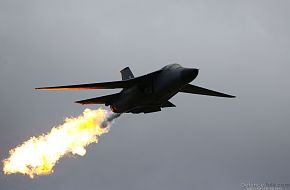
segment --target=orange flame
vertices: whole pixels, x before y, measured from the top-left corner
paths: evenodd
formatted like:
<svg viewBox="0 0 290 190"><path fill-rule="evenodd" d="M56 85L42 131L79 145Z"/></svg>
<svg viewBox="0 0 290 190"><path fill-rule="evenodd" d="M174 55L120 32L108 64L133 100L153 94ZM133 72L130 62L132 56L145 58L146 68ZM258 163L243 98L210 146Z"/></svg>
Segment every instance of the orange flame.
<svg viewBox="0 0 290 190"><path fill-rule="evenodd" d="M10 156L2 162L4 165L3 170L4 174L20 173L28 175L32 178L36 175L46 175L53 172L53 168L60 158L67 154L70 154L83 156L87 153L85 147L94 142L98 143L98 138L103 134L109 132L109 127L105 128L100 127L101 123L105 120L109 112L101 108L97 110L84 109L83 115L73 118L66 118L64 124L54 127L49 133L36 137L31 137L31 138L15 148L9 151Z"/></svg>

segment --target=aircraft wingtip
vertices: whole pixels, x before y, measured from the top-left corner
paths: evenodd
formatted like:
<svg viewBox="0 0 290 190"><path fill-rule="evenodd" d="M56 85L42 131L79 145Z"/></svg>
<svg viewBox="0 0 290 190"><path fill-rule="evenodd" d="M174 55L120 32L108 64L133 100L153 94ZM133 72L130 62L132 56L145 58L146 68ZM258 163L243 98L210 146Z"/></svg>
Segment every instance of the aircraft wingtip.
<svg viewBox="0 0 290 190"><path fill-rule="evenodd" d="M76 101L73 103L82 104L82 105L84 104L80 101Z"/></svg>
<svg viewBox="0 0 290 190"><path fill-rule="evenodd" d="M35 90L48 90L50 88L44 87L39 87L35 88Z"/></svg>

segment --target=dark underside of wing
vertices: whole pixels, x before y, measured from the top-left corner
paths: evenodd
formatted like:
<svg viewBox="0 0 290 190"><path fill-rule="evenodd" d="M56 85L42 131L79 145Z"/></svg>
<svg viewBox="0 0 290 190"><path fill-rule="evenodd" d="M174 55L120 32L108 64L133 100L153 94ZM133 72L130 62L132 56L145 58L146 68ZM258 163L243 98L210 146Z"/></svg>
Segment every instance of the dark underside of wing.
<svg viewBox="0 0 290 190"><path fill-rule="evenodd" d="M189 84L186 85L178 91L181 92L194 94L203 95L211 96L222 97L231 98L235 98L235 96L230 95L223 93L215 91L200 87Z"/></svg>
<svg viewBox="0 0 290 190"><path fill-rule="evenodd" d="M133 86L132 81L128 80L129 81L118 81L106 82L98 83L82 84L74 85L60 86L48 87L44 87L36 88L36 90L82 90L99 89L108 89L123 88L127 88L131 86L132 84Z"/></svg>
<svg viewBox="0 0 290 190"><path fill-rule="evenodd" d="M37 90L81 90L100 89L108 89L125 88L129 88L137 83L140 83L145 82L152 79L154 77L159 74L161 70L159 70L142 76L131 79L119 81L105 82L98 83L82 84L74 85L60 86L46 87L34 88Z"/></svg>

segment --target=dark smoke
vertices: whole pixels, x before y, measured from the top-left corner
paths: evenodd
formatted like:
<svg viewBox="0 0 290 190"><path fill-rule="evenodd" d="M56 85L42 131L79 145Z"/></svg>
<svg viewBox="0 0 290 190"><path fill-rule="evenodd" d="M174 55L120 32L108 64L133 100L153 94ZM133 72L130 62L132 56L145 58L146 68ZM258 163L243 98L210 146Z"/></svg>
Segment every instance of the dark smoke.
<svg viewBox="0 0 290 190"><path fill-rule="evenodd" d="M109 115L108 116L101 124L101 128L105 128L113 122L113 120L121 116L121 113L112 113Z"/></svg>

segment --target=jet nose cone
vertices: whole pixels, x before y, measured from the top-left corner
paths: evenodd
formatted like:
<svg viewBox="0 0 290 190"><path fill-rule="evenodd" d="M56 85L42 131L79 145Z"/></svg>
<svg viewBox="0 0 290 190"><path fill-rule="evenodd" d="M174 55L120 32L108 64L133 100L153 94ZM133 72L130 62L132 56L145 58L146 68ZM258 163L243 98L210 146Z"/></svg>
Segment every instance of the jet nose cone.
<svg viewBox="0 0 290 190"><path fill-rule="evenodd" d="M181 79L186 82L190 82L197 77L198 73L198 69L185 69L181 71Z"/></svg>

